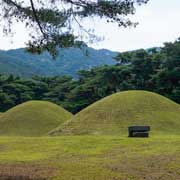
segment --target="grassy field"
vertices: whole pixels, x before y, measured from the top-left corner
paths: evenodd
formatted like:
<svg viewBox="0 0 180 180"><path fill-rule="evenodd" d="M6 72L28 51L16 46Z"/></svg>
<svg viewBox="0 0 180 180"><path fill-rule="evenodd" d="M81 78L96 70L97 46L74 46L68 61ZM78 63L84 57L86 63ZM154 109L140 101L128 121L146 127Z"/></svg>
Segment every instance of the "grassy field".
<svg viewBox="0 0 180 180"><path fill-rule="evenodd" d="M8 176L9 180L87 180L180 180L180 136L173 136L152 136L146 139L133 139L125 137L113 136L72 136L50 137L38 137L34 138L20 137L0 137L0 179L5 180Z"/></svg>
<svg viewBox="0 0 180 180"><path fill-rule="evenodd" d="M180 106L172 101L157 94L144 91L127 91L129 92L118 93L101 100L88 107L73 117L71 114L56 105L46 102L33 101L19 105L3 114L0 118L0 136L0 154L0 180L180 180ZM151 125L150 138L127 138L127 127L131 125ZM50 134L62 136L48 136L48 132L64 122L66 123L53 130Z"/></svg>
<svg viewBox="0 0 180 180"><path fill-rule="evenodd" d="M59 135L63 135L67 134L74 135L83 135L81 134L90 135L92 134L97 135L126 135L127 130L128 126L137 125L150 125L153 130L153 133L158 134L180 134L180 106L174 102L164 97L154 93L145 91L126 91L111 95L91 105L72 117L72 119L66 123L54 130L50 132L50 134Z"/></svg>
<svg viewBox="0 0 180 180"><path fill-rule="evenodd" d="M68 120L68 119L72 117L72 114L67 111L59 106L49 102L43 101L31 101L24 103L14 107L1 115L0 116L0 135L11 136L39 136L46 135L49 131Z"/></svg>

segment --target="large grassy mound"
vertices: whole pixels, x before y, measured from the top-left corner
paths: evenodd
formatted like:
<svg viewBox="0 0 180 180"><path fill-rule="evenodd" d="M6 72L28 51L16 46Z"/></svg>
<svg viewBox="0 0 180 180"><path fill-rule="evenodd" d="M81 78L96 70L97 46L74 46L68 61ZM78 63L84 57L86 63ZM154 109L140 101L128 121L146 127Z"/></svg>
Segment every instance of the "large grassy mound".
<svg viewBox="0 0 180 180"><path fill-rule="evenodd" d="M0 135L9 136L39 136L47 134L47 133L58 125L63 123L67 120L72 117L72 114L68 112L59 106L49 102L43 101L30 101L25 103L24 103L13 108L4 113L0 117Z"/></svg>
<svg viewBox="0 0 180 180"><path fill-rule="evenodd" d="M65 134L77 134L75 135L84 134L92 134L117 135L127 135L127 130L128 126L137 125L150 125L152 129L152 133L160 134L164 133L171 134L180 134L180 106L172 101L164 97L157 94L145 91L126 91L111 95L95 103L83 110L62 126L57 128L48 134L54 135Z"/></svg>

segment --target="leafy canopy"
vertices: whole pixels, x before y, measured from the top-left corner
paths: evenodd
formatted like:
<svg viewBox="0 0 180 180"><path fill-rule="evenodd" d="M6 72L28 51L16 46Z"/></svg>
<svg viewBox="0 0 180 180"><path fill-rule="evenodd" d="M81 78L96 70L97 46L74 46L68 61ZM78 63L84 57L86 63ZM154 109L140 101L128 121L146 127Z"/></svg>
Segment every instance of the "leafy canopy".
<svg viewBox="0 0 180 180"><path fill-rule="evenodd" d="M90 17L98 17L102 19L106 19L107 22L118 23L119 26L127 27L131 26L135 26L138 24L132 21L126 16L134 14L137 5L141 5L148 2L150 0L45 0L47 1L39 0L1 0L0 7L0 17L6 21L6 25L4 25L4 33L8 34L11 32L13 23L21 21L26 24L26 27L32 28L36 30L36 33L31 34L31 39L28 43L29 51L33 52L40 53L44 50L48 50L52 55L56 56L56 47L68 47L74 45L75 42L80 34L75 37L75 29L74 23L76 23L80 29L86 33L90 39L95 38L94 34L84 28L81 23L80 23L82 19Z"/></svg>

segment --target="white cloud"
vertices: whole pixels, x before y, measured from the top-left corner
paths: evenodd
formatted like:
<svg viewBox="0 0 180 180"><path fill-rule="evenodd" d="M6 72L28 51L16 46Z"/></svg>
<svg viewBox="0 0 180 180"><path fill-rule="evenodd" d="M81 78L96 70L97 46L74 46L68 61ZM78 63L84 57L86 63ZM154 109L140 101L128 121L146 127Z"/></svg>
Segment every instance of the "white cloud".
<svg viewBox="0 0 180 180"><path fill-rule="evenodd" d="M178 20L180 17L180 13L179 9L180 5L180 1L174 0L169 1L155 0L150 0L150 2L147 6L143 6L139 8L135 17L132 18L139 23L138 27L134 29L119 29L114 26L110 25L105 25L98 22L97 28L100 33L106 35L106 41L102 42L92 45L93 47L100 48L108 48L114 50L120 51L124 51L142 48L146 48L155 46L159 46L163 45L163 42L169 41L173 41L180 36L180 23Z"/></svg>
<svg viewBox="0 0 180 180"><path fill-rule="evenodd" d="M135 28L129 29L119 28L115 25L109 24L104 23L106 22L100 22L86 21L85 25L96 29L97 34L102 35L100 36L105 36L105 41L100 42L89 45L96 48L105 48L117 51L124 51L136 49L141 48L146 48L156 46L161 46L164 42L169 41L173 41L180 36L180 21L179 23L180 13L179 9L180 5L180 1L178 0L164 1L166 0L151 0L147 5L139 7L137 10L137 14L132 18L140 23L138 27L134 29ZM7 49L23 47L25 46L24 42L26 42L28 38L28 32L24 29L23 25L18 24L15 28L16 34L13 39L14 43L10 44L11 38L4 37L0 33L0 49Z"/></svg>

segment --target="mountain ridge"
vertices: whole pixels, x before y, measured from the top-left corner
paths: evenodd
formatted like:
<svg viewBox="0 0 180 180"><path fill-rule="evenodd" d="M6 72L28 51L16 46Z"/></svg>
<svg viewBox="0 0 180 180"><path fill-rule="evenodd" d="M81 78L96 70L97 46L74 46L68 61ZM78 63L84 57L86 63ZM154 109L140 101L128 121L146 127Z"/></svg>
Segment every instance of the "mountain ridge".
<svg viewBox="0 0 180 180"><path fill-rule="evenodd" d="M61 49L58 50L59 53L55 61L47 51L39 55L27 53L24 48L15 49L9 50L0 50L0 73L7 74L11 74L23 77L30 77L34 75L47 76L65 75L69 75L75 77L79 76L77 74L79 70L86 70L90 69L94 67L105 65L112 65L117 63L114 58L119 52L114 52L106 49L102 49L98 50L85 46L81 48L73 47Z"/></svg>

